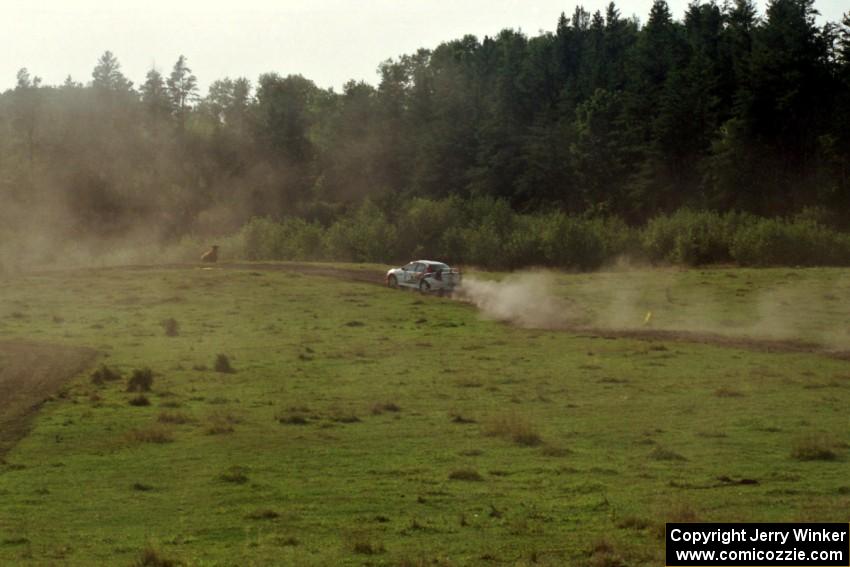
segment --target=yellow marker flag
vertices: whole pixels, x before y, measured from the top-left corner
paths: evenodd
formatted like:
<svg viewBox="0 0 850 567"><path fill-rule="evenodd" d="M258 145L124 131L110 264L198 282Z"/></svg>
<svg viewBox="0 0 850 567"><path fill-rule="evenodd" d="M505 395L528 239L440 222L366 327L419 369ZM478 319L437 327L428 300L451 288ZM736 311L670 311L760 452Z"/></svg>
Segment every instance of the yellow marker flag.
<svg viewBox="0 0 850 567"><path fill-rule="evenodd" d="M648 325L650 322L652 318L652 311L648 311L644 319L643 325Z"/></svg>

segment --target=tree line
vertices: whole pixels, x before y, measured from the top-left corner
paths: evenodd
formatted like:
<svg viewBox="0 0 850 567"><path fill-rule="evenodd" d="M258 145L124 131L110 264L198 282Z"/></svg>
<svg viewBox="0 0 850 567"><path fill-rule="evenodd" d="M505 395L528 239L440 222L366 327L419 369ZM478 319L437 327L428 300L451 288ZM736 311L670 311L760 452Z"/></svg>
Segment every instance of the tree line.
<svg viewBox="0 0 850 567"><path fill-rule="evenodd" d="M683 208L785 217L817 209L819 218L847 229L850 206L850 11L841 22L817 23L814 0L770 0L762 16L750 0L690 3L682 20L674 19L665 0L655 0L645 23L623 17L614 4L592 14L580 7L557 19L555 31L531 37L511 29L481 40L470 35L380 63L378 84L350 81L340 91L320 88L302 75L262 74L255 82L242 78L215 80L202 97L186 57L181 56L168 74L152 69L138 87L125 76L115 55L104 52L85 85L69 77L62 85L45 85L25 68L18 72L16 87L0 94L0 219L6 227L36 222L64 238L117 237L141 229L166 241L187 234L221 234L235 231L252 217L299 218L326 228L355 211L364 201L391 220L414 199L500 202L521 215L555 213L589 219L615 217L632 226Z"/></svg>

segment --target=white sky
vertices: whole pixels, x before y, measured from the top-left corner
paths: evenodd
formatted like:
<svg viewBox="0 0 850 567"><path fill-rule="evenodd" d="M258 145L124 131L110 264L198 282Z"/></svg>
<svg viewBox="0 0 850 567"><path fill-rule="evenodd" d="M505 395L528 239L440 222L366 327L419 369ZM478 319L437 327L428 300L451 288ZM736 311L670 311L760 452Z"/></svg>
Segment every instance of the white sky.
<svg viewBox="0 0 850 567"><path fill-rule="evenodd" d="M207 85L217 78L245 76L254 81L263 72L300 73L323 87L339 87L350 78L377 84L376 68L381 61L472 33L481 38L509 27L536 36L540 30L553 31L560 12L572 13L576 2L541 0L137 0L131 3L124 0L0 0L0 91L13 87L17 70L25 66L47 84L60 84L69 73L77 81L88 82L99 55L109 49L117 56L125 74L138 86L152 64L166 74L181 53L185 55L205 94ZM617 5L623 16L646 20L652 0L618 0ZM847 0L817 0L816 6L826 21L839 21ZM688 0L668 0L675 19L682 19ZM584 0L587 11L603 10L608 0ZM763 10L765 0L757 0Z"/></svg>

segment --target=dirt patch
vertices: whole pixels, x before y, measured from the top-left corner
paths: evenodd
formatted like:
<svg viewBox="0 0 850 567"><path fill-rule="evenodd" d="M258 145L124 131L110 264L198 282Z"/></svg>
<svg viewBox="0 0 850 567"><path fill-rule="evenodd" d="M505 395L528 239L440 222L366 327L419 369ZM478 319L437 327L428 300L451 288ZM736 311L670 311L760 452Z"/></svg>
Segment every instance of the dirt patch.
<svg viewBox="0 0 850 567"><path fill-rule="evenodd" d="M309 275L322 276L381 285L385 285L385 273L380 271L339 268L305 263L261 264L249 264L228 263L219 265L223 268L234 269L249 269L255 271L286 271Z"/></svg>
<svg viewBox="0 0 850 567"><path fill-rule="evenodd" d="M671 330L635 329L624 330L610 329L605 329L594 327L562 325L553 329L589 336L611 339L631 339L651 341L661 341L695 343L762 352L818 354L843 360L850 360L850 352L839 350L831 350L817 344L803 341L789 340L765 339L753 337Z"/></svg>
<svg viewBox="0 0 850 567"><path fill-rule="evenodd" d="M18 340L0 341L0 458L4 455L15 443L27 433L33 416L45 400L58 391L65 382L88 367L93 361L97 352L91 349Z"/></svg>

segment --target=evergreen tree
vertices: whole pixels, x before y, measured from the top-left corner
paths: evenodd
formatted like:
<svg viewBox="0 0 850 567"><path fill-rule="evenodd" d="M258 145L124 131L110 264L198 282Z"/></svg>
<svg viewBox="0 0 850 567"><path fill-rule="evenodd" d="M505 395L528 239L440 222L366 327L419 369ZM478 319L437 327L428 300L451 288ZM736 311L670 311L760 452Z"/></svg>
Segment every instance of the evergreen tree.
<svg viewBox="0 0 850 567"><path fill-rule="evenodd" d="M197 99L197 80L195 76L187 65L185 56L180 55L177 61L174 65L171 73L166 82L168 95L171 102L172 111L178 120L178 124L181 130L184 128L187 115L191 106Z"/></svg>
<svg viewBox="0 0 850 567"><path fill-rule="evenodd" d="M141 98L142 103L151 122L155 128L169 117L174 110L172 106L172 101L161 73L154 68L147 72L145 81L140 88Z"/></svg>
<svg viewBox="0 0 850 567"><path fill-rule="evenodd" d="M132 91L132 82L127 79L122 73L120 64L112 52L107 50L99 59L92 73L92 86L96 90L119 93L127 93Z"/></svg>
<svg viewBox="0 0 850 567"><path fill-rule="evenodd" d="M768 154L773 156L764 173L764 182L774 193L774 201L767 210L777 211L806 204L807 196L801 192L799 186L812 171L814 164L810 158L814 153L817 135L823 124L824 110L828 108L829 77L827 63L827 48L822 35L815 23L813 0L771 0L768 6L765 23L755 34L748 79L741 101L741 113L751 145L765 145Z"/></svg>

